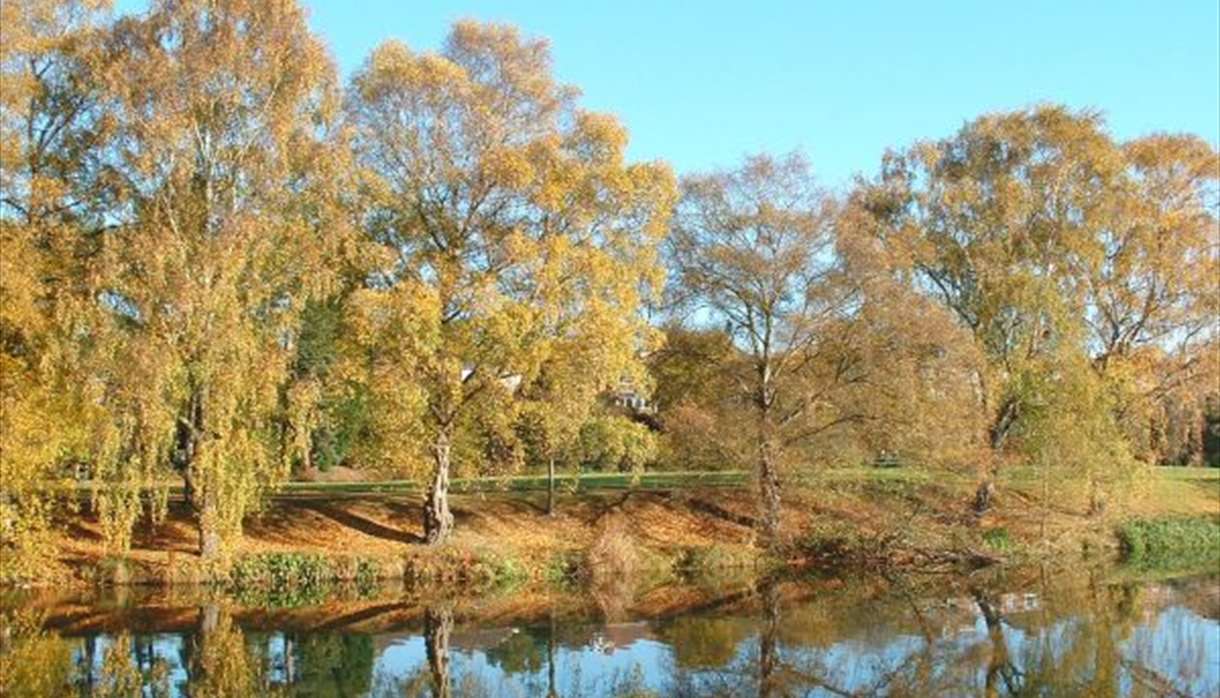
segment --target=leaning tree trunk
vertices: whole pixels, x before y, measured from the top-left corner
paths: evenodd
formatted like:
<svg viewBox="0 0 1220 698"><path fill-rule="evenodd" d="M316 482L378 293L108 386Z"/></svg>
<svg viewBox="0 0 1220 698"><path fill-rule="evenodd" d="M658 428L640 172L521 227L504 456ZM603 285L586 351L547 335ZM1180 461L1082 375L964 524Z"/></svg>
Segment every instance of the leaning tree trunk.
<svg viewBox="0 0 1220 698"><path fill-rule="evenodd" d="M1010 659L1007 643L1003 630L1003 620L997 606L979 590L974 590L972 593L986 625L991 643L991 651L985 676L984 695L990 698L1003 694L1014 695L1019 694L1021 686L1018 681L1019 674Z"/></svg>
<svg viewBox="0 0 1220 698"><path fill-rule="evenodd" d="M424 529L425 541L430 545L440 544L446 541L453 529L454 519L449 507L448 496L450 481L450 457L451 447L449 433L441 432L437 437L433 446L434 458L434 471L423 509Z"/></svg>
<svg viewBox="0 0 1220 698"><path fill-rule="evenodd" d="M985 469L976 491L972 506L974 513L979 516L986 514L991 508L996 490L996 462L1019 415L1019 404L1014 398L1008 398L996 414L992 424L988 430L987 437L990 450L988 456L992 461Z"/></svg>

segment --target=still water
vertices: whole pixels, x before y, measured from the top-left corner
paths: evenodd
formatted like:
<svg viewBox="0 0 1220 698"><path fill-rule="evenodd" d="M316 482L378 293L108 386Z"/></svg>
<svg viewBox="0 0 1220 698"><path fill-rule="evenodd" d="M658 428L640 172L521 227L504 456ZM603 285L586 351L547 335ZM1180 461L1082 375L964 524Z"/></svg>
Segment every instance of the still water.
<svg viewBox="0 0 1220 698"><path fill-rule="evenodd" d="M486 595L427 597L399 590L335 590L327 598L295 599L286 607L282 598L236 599L196 592L135 592L99 597L21 593L0 598L4 626L0 627L0 692L6 695L299 696L1220 696L1220 574L1178 576L1105 568L1065 571L1041 569L883 579L852 577L710 580L632 588L567 591L522 589Z"/></svg>

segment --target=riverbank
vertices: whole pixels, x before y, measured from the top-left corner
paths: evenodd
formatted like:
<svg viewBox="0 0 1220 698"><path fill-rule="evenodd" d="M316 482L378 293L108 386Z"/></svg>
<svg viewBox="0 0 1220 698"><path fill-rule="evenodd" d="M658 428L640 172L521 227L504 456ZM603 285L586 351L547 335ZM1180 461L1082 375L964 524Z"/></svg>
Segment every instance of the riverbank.
<svg viewBox="0 0 1220 698"><path fill-rule="evenodd" d="M139 527L130 553L120 558L106 555L97 521L87 515L74 517L57 542L58 564L33 584L170 586L215 583L244 592L305 593L333 582L366 586L385 579L460 587L514 586L534 582L606 585L630 578L688 578L786 566L859 567L878 569L978 566L1068 556L1106 558L1119 554L1119 530L1133 521L1172 518L1220 519L1220 481L1209 473L1156 472L1137 484L1102 517L1088 515L1084 495L1060 488L1052 502L1043 503L1036 478L1015 476L1001 487L994 509L980 519L969 512L970 479L937 477L919 471L894 469L839 473L792 487L786 495L782 546L777 554L763 555L754 544L754 497L748 489L703 489L582 493L561 496L555 516L547 516L540 493L479 493L453 497L458 532L445 547L424 547L418 505L412 499L384 496L276 501L248 521L227 568L202 562L195 553L196 533L188 511L178 505L160 525Z"/></svg>

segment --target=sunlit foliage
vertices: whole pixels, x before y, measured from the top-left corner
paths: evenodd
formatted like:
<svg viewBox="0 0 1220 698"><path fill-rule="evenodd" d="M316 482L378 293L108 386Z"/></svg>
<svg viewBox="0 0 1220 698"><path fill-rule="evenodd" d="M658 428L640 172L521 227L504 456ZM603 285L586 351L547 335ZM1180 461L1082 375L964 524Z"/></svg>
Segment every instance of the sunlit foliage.
<svg viewBox="0 0 1220 698"><path fill-rule="evenodd" d="M423 513L429 542L444 541L453 526L447 496L453 450L463 424L513 409L512 396L522 384L533 383L548 362L555 376L557 351L577 345L598 351L579 366L589 384L605 389L620 381L652 334L636 309L660 278L653 251L663 232L673 194L672 177L665 166L625 163L626 132L613 118L578 109L575 89L554 82L546 43L522 37L513 28L464 22L456 25L440 54L419 54L394 41L377 48L352 82L350 105L369 236L384 247L384 262L370 271L373 282L354 299L379 359L370 368L374 394L409 396L404 414L420 414L428 451L403 438L383 441L404 451L403 463L430 461L429 492ZM387 425L413 433L415 423Z"/></svg>

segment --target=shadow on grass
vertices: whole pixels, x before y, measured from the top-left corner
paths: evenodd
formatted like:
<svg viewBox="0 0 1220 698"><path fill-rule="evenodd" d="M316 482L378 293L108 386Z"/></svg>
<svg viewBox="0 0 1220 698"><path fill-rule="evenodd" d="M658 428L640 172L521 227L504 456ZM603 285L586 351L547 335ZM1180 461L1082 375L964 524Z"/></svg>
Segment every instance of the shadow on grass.
<svg viewBox="0 0 1220 698"><path fill-rule="evenodd" d="M425 542L422 536L387 526L372 520L321 502L301 503L301 508L312 511L335 522L361 532L369 536L406 544L416 544Z"/></svg>

